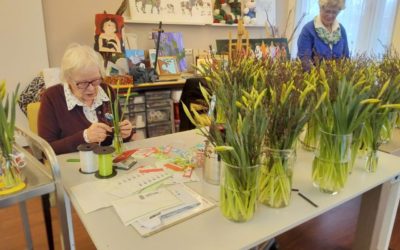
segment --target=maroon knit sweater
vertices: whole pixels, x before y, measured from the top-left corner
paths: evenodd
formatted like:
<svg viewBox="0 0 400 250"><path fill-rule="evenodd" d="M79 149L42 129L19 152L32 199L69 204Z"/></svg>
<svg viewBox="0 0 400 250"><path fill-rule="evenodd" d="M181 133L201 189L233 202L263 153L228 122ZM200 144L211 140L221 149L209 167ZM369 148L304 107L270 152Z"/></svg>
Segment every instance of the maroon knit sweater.
<svg viewBox="0 0 400 250"><path fill-rule="evenodd" d="M68 111L62 83L47 89L41 97L41 103L38 120L38 134L43 138L51 145L57 155L72 152L76 152L78 145L85 143L83 135L83 131L91 126L91 122L87 120L83 112L83 108L80 106L75 106L72 110ZM103 104L96 109L97 115L99 122L107 123L104 114L108 112L110 113L110 106L109 102L103 102ZM110 145L112 142L112 136L108 136L105 141L102 142L101 145ZM107 86L102 84L101 87L106 90ZM129 141L129 137L123 141ZM112 94L112 99L114 99L114 94Z"/></svg>

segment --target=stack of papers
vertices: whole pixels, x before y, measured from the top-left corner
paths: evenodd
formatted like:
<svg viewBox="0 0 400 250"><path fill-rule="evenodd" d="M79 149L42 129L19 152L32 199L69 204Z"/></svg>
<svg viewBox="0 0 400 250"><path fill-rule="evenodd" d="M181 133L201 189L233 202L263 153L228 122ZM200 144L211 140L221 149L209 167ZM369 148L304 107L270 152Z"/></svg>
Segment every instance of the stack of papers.
<svg viewBox="0 0 400 250"><path fill-rule="evenodd" d="M141 194L137 194L126 198L117 200L112 203L115 210L119 216L124 225L128 225L138 218L145 215L149 217L156 213L160 213L162 210L182 204L181 200L165 188L161 188L161 189L154 191Z"/></svg>
<svg viewBox="0 0 400 250"><path fill-rule="evenodd" d="M181 202L179 205L164 209L142 216L134 220L131 224L137 231L140 235L146 237L192 217L208 210L216 206L210 201L206 199L183 184L177 184L166 188L176 196Z"/></svg>

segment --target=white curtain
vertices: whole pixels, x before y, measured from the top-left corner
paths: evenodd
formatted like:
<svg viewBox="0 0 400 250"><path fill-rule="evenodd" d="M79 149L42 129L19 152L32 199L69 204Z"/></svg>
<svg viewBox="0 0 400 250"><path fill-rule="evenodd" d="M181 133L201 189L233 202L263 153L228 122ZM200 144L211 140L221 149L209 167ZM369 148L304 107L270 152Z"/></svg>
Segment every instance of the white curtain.
<svg viewBox="0 0 400 250"><path fill-rule="evenodd" d="M398 0L347 0L345 9L338 15L337 19L345 28L347 33L350 52L352 56L363 53L370 55L378 56L385 52L386 48L390 47L391 43L393 28L397 11L400 6L398 6ZM297 39L302 28L306 23L312 20L315 16L319 14L319 9L318 0L296 0L295 25L299 22L301 16L305 13L306 15L295 34L291 47L293 57L297 57Z"/></svg>

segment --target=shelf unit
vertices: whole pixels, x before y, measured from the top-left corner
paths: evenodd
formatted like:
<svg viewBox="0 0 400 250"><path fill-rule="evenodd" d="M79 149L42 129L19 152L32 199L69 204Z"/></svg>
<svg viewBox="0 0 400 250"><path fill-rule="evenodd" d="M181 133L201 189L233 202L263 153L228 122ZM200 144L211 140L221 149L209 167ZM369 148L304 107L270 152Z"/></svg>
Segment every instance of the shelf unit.
<svg viewBox="0 0 400 250"><path fill-rule="evenodd" d="M140 93L136 92L129 97L127 108L125 112L128 116L128 118L136 128L137 138L141 139L163 135L173 133L175 132L175 128L173 104L171 97L172 90L156 90L154 91L148 91ZM120 99L122 106L124 98Z"/></svg>

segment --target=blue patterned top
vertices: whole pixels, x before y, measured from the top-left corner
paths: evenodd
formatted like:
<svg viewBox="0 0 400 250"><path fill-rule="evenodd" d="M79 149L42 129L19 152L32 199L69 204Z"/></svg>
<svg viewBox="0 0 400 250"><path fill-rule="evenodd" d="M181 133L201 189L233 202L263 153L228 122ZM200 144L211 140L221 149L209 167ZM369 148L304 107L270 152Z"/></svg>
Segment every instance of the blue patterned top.
<svg viewBox="0 0 400 250"><path fill-rule="evenodd" d="M336 59L344 57L349 57L349 51L346 31L340 23L340 28L341 36L340 40L331 46L318 36L315 27L314 20L306 24L303 28L300 35L297 43L298 47L298 58L304 61L309 60L314 61L316 56L322 59Z"/></svg>

